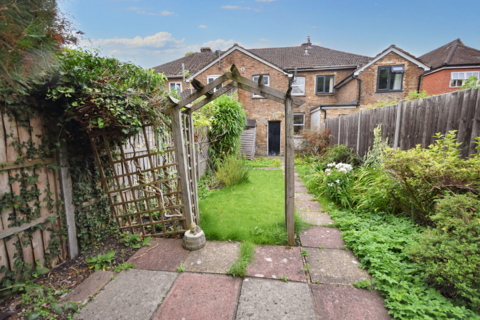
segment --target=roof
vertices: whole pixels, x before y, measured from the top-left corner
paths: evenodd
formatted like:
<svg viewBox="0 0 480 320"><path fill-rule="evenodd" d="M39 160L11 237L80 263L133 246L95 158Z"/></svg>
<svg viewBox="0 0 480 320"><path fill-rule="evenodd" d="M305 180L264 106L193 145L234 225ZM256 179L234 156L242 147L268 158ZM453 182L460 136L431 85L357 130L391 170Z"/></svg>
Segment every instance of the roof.
<svg viewBox="0 0 480 320"><path fill-rule="evenodd" d="M480 50L475 49L467 46L459 38L443 46L425 54L418 58L430 65L434 68L438 68L444 66L457 65L480 64Z"/></svg>
<svg viewBox="0 0 480 320"><path fill-rule="evenodd" d="M263 60L280 69L292 69L296 68L309 69L325 67L342 67L349 66L353 68L366 63L372 59L366 56L354 54L305 43L299 46L291 47L264 48L254 49L246 49L236 44L227 50L222 52L222 58L235 50L240 50L259 60ZM185 69L189 71L190 75L194 75L216 60L219 57L213 52L199 52L152 68L158 72L162 72L167 76L182 76L182 62L185 66Z"/></svg>

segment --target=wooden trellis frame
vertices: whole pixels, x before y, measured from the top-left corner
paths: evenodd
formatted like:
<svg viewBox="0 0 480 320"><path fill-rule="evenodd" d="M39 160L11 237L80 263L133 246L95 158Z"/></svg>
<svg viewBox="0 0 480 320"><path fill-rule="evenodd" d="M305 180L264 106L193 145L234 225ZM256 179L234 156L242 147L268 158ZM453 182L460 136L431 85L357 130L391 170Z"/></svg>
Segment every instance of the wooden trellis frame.
<svg viewBox="0 0 480 320"><path fill-rule="evenodd" d="M100 170L102 183L109 197L111 210L118 222L120 229L142 234L146 236L163 236L183 233L188 230L193 222L199 224L199 219L193 127L193 112L235 87L248 91L285 105L285 220L288 236L288 244L294 246L294 152L293 109L302 105L304 101L291 95L291 85L286 93L277 90L264 85L262 75L256 82L241 76L237 68L233 64L231 70L205 86L195 78L192 83L196 91L181 101L169 96L171 105L162 112L170 115L171 125L166 126L172 131L162 136L156 135L149 141L148 129L151 125L144 125L143 132L146 151L142 155L129 157L121 146L119 151L111 149L109 142L118 132L103 132L91 136L92 144ZM149 166L143 167L138 163L140 159L148 159ZM214 93L213 89L225 82L229 82ZM136 163L136 172L131 171L131 161ZM158 104L149 107L164 107L164 105ZM192 105L192 103L202 97L205 98ZM144 178L147 172L151 173L148 179ZM128 183L121 183L121 179L127 179ZM167 230L168 226L174 230Z"/></svg>

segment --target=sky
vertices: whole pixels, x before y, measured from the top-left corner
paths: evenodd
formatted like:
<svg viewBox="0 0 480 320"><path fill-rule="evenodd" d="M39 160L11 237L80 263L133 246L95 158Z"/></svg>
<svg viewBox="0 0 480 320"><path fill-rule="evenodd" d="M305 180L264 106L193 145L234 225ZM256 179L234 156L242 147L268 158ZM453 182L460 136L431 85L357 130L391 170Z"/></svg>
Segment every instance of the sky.
<svg viewBox="0 0 480 320"><path fill-rule="evenodd" d="M236 43L246 48L297 46L305 42L309 35L313 44L337 50L370 56L374 56L393 44L418 57L460 37L467 46L480 49L480 34L478 24L478 14L480 10L480 0L451 1L435 0L274 0L204 0L198 1L176 0L59 0L60 9L73 21L76 29L85 33L79 46L100 49L103 55L115 57L123 61L130 61L147 69L183 57L187 51L199 52L201 46L224 50Z"/></svg>

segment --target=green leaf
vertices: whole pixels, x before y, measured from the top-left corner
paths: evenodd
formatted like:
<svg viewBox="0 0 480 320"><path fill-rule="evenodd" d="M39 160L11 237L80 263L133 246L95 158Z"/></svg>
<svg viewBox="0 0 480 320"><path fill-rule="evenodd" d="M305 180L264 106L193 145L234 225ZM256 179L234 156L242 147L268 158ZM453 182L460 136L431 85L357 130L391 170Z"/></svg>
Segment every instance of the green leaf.
<svg viewBox="0 0 480 320"><path fill-rule="evenodd" d="M56 313L61 314L63 313L63 310L61 306L57 303L53 303L52 306L53 309Z"/></svg>
<svg viewBox="0 0 480 320"><path fill-rule="evenodd" d="M76 303L72 302L66 302L64 306L64 310L66 311L70 309L76 311L78 311L78 305Z"/></svg>

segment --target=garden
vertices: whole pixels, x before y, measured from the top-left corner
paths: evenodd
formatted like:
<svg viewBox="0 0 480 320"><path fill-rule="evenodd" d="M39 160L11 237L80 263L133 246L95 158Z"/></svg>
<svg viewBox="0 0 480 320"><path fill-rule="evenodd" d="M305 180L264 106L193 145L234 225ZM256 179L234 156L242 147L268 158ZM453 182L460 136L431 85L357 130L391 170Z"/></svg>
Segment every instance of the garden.
<svg viewBox="0 0 480 320"><path fill-rule="evenodd" d="M360 266L369 272L373 280L356 283L357 288L377 289L385 299L385 304L393 318L410 319L480 319L480 153L462 159L454 130L445 136L437 135L435 143L424 150L419 147L405 151L392 149L381 138L381 127L376 127L374 145L364 157L360 157L352 150L342 145L329 146L321 139L304 142L314 151L295 159L296 168L309 189L329 212L335 222L334 226L340 229L347 246L351 249L361 262ZM329 132L306 133L327 137ZM477 150L480 150L480 138L476 138Z"/></svg>

